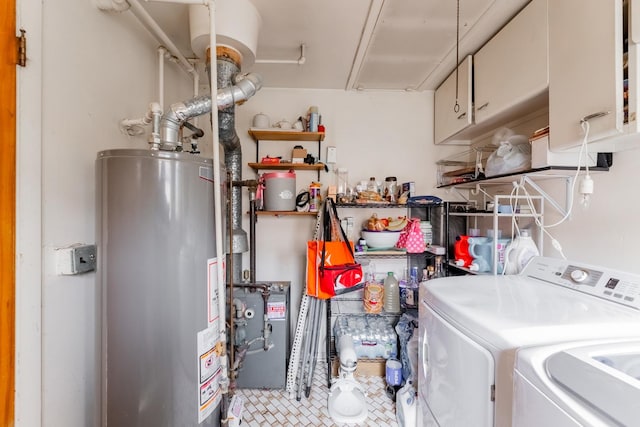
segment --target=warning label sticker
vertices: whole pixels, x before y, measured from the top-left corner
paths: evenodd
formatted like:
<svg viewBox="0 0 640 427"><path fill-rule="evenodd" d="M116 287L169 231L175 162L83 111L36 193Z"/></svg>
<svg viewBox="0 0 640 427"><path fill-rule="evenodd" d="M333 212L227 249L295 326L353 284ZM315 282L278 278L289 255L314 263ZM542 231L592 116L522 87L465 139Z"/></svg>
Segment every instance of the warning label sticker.
<svg viewBox="0 0 640 427"><path fill-rule="evenodd" d="M221 400L221 390L219 384L221 374L220 355L220 344L218 339L219 333L213 328L208 328L197 333L198 375L198 394L199 398L198 405L198 422L201 423L211 414Z"/></svg>
<svg viewBox="0 0 640 427"><path fill-rule="evenodd" d="M279 302L269 302L267 305L267 315L268 319L273 320L286 320L286 303L283 301Z"/></svg>

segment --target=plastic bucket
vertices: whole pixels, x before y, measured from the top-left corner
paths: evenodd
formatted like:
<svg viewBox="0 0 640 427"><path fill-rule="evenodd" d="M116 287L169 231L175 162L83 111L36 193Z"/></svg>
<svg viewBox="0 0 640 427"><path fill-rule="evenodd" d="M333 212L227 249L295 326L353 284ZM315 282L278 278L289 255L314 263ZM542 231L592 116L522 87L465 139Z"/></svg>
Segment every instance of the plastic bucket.
<svg viewBox="0 0 640 427"><path fill-rule="evenodd" d="M267 173L263 174L264 188L263 196L264 198L264 209L268 211L291 211L295 210L296 204L296 177L293 171L281 172Z"/></svg>
<svg viewBox="0 0 640 427"><path fill-rule="evenodd" d="M386 362L386 381L388 385L393 386L399 386L402 382L402 365L400 361L396 359L388 359Z"/></svg>

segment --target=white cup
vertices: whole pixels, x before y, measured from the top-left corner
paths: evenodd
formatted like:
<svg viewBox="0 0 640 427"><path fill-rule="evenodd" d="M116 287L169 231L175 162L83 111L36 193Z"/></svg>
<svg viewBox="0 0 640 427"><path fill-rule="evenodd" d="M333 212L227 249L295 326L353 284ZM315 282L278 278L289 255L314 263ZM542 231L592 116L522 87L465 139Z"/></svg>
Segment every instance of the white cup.
<svg viewBox="0 0 640 427"><path fill-rule="evenodd" d="M283 129L287 130L292 128L292 124L288 121L285 119L283 119L277 123L275 124L282 129Z"/></svg>
<svg viewBox="0 0 640 427"><path fill-rule="evenodd" d="M299 130L304 130L302 121L298 120L294 122L293 127L294 129Z"/></svg>

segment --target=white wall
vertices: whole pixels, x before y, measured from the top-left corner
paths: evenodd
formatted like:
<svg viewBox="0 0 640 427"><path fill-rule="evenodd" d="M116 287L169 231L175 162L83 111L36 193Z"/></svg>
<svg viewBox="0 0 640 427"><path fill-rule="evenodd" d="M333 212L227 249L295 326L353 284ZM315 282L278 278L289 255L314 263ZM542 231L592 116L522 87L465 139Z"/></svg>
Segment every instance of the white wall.
<svg viewBox="0 0 640 427"><path fill-rule="evenodd" d="M157 99L157 44L130 13L108 13L99 11L92 2L73 1L39 2L24 0L18 6L29 40L28 70L20 74L20 145L18 175L18 242L19 254L18 267L17 404L16 425L75 426L97 425L99 413L98 391L100 376L98 344L100 323L97 310L98 294L93 273L74 276L58 276L55 272L54 249L76 243L95 243L94 161L98 151L111 148L145 148L147 138L130 138L119 132L118 121L124 117L135 118L143 116L150 102ZM188 76L174 65L166 65L166 103L191 97L192 84ZM41 338L42 358L32 356L37 349L28 347ZM41 284L29 270L42 267ZM41 299L41 314L29 303ZM25 224L26 217L37 222L41 211L42 223ZM41 200L34 200L33 194L41 193ZM37 107L28 101L42 100ZM29 231L41 229L41 236ZM41 25L43 38L37 37ZM41 94L32 94L41 87ZM41 263L32 261L41 257Z"/></svg>
<svg viewBox="0 0 640 427"><path fill-rule="evenodd" d="M416 194L435 194L436 176L434 162L438 157L438 148L432 143L433 92L415 93L393 92L348 92L337 90L263 89L248 102L236 108L236 127L242 141L244 163L255 161L256 145L247 133L254 115L261 112L270 116L274 123L284 118L291 121L304 114L310 105L318 105L327 136L321 145L321 157L326 159L326 147L332 145L337 148L337 166L348 168L351 185L374 176L381 181L387 176L396 176L399 182L416 181ZM315 224L315 217L286 216L282 217L260 216L256 228L257 280L291 280L292 323L294 328L299 304L305 281L306 242L312 238ZM294 143L262 141L259 157L266 155L289 157ZM296 171L297 189L307 188L311 182L317 180L316 172ZM335 182L335 173L321 172L322 191L326 192L327 186ZM407 214L405 210L392 210L378 211L379 216ZM301 144L317 157L317 143ZM369 215L376 210L351 211L344 215ZM257 175L245 165L243 172L243 178L251 178ZM243 265L248 269L248 256ZM245 197L245 211L249 208ZM249 225L245 219L245 231ZM361 221L356 221L357 228Z"/></svg>
<svg viewBox="0 0 640 427"><path fill-rule="evenodd" d="M640 200L637 196L638 168L640 161L640 149L614 153L613 166L609 172L593 173L594 189L589 209L583 209L579 203L579 195L575 196L574 206L571 219L554 229L549 230L560 243L567 258L632 272L640 275L640 264L638 260L640 253L637 243L640 239L640 228L637 223L640 216ZM541 186L558 200L562 202L565 196L565 184L561 181L543 181ZM545 211L550 213L544 221L548 223L556 222L561 217L546 206ZM550 240L545 237L546 255L560 256L550 245Z"/></svg>

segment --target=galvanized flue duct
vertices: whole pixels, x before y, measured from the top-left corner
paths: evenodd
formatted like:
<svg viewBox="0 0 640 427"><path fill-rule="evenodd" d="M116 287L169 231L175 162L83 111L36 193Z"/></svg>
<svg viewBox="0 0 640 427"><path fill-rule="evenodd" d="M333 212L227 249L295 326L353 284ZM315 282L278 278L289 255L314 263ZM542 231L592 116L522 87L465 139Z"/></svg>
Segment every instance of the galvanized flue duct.
<svg viewBox="0 0 640 427"><path fill-rule="evenodd" d="M233 86L240 70L241 57L235 50L225 47L217 46L216 51L217 83L219 96L218 100L227 107L218 107L218 131L220 145L224 148L225 165L233 181L241 181L242 161L241 143L235 128L235 103L227 99L221 99L220 92L226 90L226 94L242 98L245 93L234 89L239 88L242 81ZM242 187L234 186L231 191L230 199L231 207L231 219L233 231L232 248L226 248L233 258L232 269L229 273L234 283L240 282L242 278L242 252L248 251L248 241L246 232L241 228L242 212ZM206 69L211 73L211 66Z"/></svg>
<svg viewBox="0 0 640 427"><path fill-rule="evenodd" d="M251 73L239 78L241 57L235 50L225 47L218 47L216 51L217 82L218 88L216 99L216 104L218 111L218 132L220 143L224 149L226 170L230 172L232 181L241 181L242 161L241 143L235 129L235 104L245 101L255 94L262 86L262 78L259 74ZM191 118L212 112L212 101L210 95L204 95L186 101L173 104L163 116L160 126L160 143L151 148L166 150L175 150L180 144L180 130L184 123ZM235 283L242 279L242 252L248 251L247 233L241 228L242 212L242 196L240 187L234 187L230 198L232 207L232 215L230 219L233 229L232 251L226 250L234 256L232 276ZM207 61L207 72L211 72L210 61Z"/></svg>
<svg viewBox="0 0 640 427"><path fill-rule="evenodd" d="M163 116L160 126L160 133L161 137L160 146L152 148L167 150L174 150L180 143L180 129L188 119L212 112L212 101L210 95L203 95L190 100L176 103L171 105L168 110ZM234 85L232 79L226 86L218 91L216 99L217 109L226 111L231 110L234 115L234 104L245 101L256 93L262 86L262 77L254 73L250 73L245 76ZM220 126L221 132L224 127L221 122ZM237 77L237 70L233 77ZM217 79L220 80L220 74Z"/></svg>

